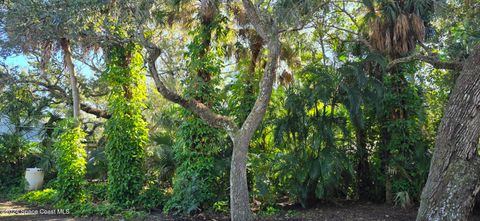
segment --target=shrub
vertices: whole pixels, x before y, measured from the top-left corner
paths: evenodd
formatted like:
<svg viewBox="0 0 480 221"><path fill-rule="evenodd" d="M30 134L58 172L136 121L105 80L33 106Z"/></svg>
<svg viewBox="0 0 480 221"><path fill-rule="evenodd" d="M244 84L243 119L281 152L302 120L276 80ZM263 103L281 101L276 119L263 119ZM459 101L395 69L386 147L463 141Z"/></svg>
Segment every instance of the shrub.
<svg viewBox="0 0 480 221"><path fill-rule="evenodd" d="M229 205L228 201L224 200L220 201L218 201L213 204L213 208L215 212L223 213L227 214L229 211Z"/></svg>
<svg viewBox="0 0 480 221"><path fill-rule="evenodd" d="M139 199L139 203L144 209L149 210L160 207L165 201L165 195L163 191L157 186L155 186L147 189L141 194Z"/></svg>
<svg viewBox="0 0 480 221"><path fill-rule="evenodd" d="M25 194L18 199L19 201L23 201L27 203L32 205L39 206L52 205L57 201L59 192L53 189L49 188L46 189L37 191L32 191Z"/></svg>
<svg viewBox="0 0 480 221"><path fill-rule="evenodd" d="M142 211L128 210L126 210L118 214L113 217L116 218L119 220L124 220L122 219L128 220L132 220L139 221L144 220L146 219L148 214L146 212Z"/></svg>
<svg viewBox="0 0 480 221"><path fill-rule="evenodd" d="M25 192L26 182L25 178L21 177L23 178L17 178L16 180L16 184L14 185L8 186L4 186L0 187L0 199L11 200L16 199L22 196Z"/></svg>
<svg viewBox="0 0 480 221"><path fill-rule="evenodd" d="M59 204L55 205L61 208L68 209L71 213L72 215L77 216L94 216L111 217L122 212L122 208L117 204L104 203L100 204L96 204L91 202L84 203L80 203L76 202L78 203L62 204L64 205Z"/></svg>
<svg viewBox="0 0 480 221"><path fill-rule="evenodd" d="M92 201L97 202L105 201L107 198L107 187L106 183L89 183L86 187L86 195L91 198Z"/></svg>
<svg viewBox="0 0 480 221"><path fill-rule="evenodd" d="M123 209L121 205L117 204L106 203L96 204L91 202L85 203L79 203L77 202L75 203L57 204L55 207L64 209L69 211L73 215L79 217L96 216L105 217L109 220L143 220L147 217L146 213L142 211L128 210Z"/></svg>
<svg viewBox="0 0 480 221"><path fill-rule="evenodd" d="M174 181L174 189L173 196L168 201L165 206L164 211L177 213L190 214L212 206L217 201L225 197L226 183L224 182L225 178L224 167L219 166L218 160L215 160L214 157L208 156L197 157L199 156L186 159L177 169L176 174L176 178Z"/></svg>
<svg viewBox="0 0 480 221"><path fill-rule="evenodd" d="M413 205L412 200L408 192L407 191L403 191L401 192L397 192L395 198L394 197L395 205L399 205L403 208L409 208Z"/></svg>
<svg viewBox="0 0 480 221"><path fill-rule="evenodd" d="M0 187L6 187L4 191L8 191L10 187L18 186L18 184L21 180L25 170L25 160L28 155L30 145L29 145L28 141L18 134L2 134L0 137Z"/></svg>

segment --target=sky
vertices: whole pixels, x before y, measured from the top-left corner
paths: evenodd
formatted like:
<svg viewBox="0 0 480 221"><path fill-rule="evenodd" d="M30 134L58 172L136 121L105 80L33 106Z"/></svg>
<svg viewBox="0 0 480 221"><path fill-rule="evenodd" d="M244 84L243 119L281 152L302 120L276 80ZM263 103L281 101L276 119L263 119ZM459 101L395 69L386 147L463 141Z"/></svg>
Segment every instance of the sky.
<svg viewBox="0 0 480 221"><path fill-rule="evenodd" d="M27 68L28 66L28 62L27 58L23 55L13 55L15 56L10 56L6 58L5 63L6 65L11 66L17 66L20 68Z"/></svg>
<svg viewBox="0 0 480 221"><path fill-rule="evenodd" d="M17 67L21 70L28 70L29 65L27 56L20 54L18 55L14 55L10 56L5 59L5 64L10 67ZM89 67L78 61L74 60L74 64L76 68L77 74L83 75L87 78L93 78L94 74L94 71Z"/></svg>

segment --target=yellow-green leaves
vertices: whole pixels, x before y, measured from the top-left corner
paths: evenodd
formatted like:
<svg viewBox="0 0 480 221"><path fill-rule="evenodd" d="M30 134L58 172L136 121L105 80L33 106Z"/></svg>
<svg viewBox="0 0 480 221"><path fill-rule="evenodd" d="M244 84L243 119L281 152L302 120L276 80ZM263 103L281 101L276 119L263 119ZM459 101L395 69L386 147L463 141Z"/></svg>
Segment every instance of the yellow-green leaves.
<svg viewBox="0 0 480 221"><path fill-rule="evenodd" d="M109 104L109 111L112 116L107 122L105 131L107 139L106 150L108 162L108 197L110 201L125 206L130 206L136 204L138 199L139 194L143 187L145 174L143 166L144 160L144 149L148 139L148 133L147 124L142 117L141 113L146 95L145 76L143 72L143 62L139 52L140 48L132 43L123 45L117 45L110 48L109 53L110 62L107 65L107 70L105 76L112 89L108 100Z"/></svg>
<svg viewBox="0 0 480 221"><path fill-rule="evenodd" d="M58 136L57 141L54 145L56 153L56 164L58 172L57 179L59 199L72 202L82 200L83 196L83 185L86 172L86 153L84 147L83 141L86 135L79 126L75 127L72 119L68 119L63 121L57 129Z"/></svg>

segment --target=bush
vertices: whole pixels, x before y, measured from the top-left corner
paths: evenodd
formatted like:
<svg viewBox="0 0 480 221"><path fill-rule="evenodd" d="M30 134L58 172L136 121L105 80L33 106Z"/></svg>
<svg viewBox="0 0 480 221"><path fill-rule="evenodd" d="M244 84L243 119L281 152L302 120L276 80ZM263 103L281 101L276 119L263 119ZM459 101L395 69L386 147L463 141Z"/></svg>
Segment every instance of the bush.
<svg viewBox="0 0 480 221"><path fill-rule="evenodd" d="M25 193L26 181L23 177L21 178L17 178L16 180L16 184L14 185L8 186L4 186L0 187L0 199L11 200L12 200L16 199L20 197Z"/></svg>
<svg viewBox="0 0 480 221"><path fill-rule="evenodd" d="M89 183L86 187L86 193L87 197L91 198L92 201L97 202L105 201L107 198L107 187L106 183Z"/></svg>
<svg viewBox="0 0 480 221"><path fill-rule="evenodd" d="M105 203L99 204L91 203L93 202L80 203L76 202L78 203L71 203L57 204L56 206L60 208L67 209L71 212L72 215L85 217L86 216L94 216L111 217L122 212L122 208L117 204Z"/></svg>
<svg viewBox="0 0 480 221"><path fill-rule="evenodd" d="M173 196L168 200L163 211L186 214L190 214L203 210L201 209L209 208L218 200L222 199L222 196L225 196L226 188L222 186L224 178L221 171L225 168L216 168L215 165L216 161L212 157L204 156L202 158L198 157L197 159L186 161L177 168L176 180L174 182L174 189Z"/></svg>
<svg viewBox="0 0 480 221"><path fill-rule="evenodd" d="M69 211L73 215L79 217L96 216L105 217L114 220L143 220L147 217L146 213L142 211L128 210L124 210L121 205L117 204L106 203L96 204L91 202L85 203L80 203L76 202L78 203L73 203L57 204L56 207L64 209Z"/></svg>
<svg viewBox="0 0 480 221"><path fill-rule="evenodd" d="M7 187L4 189L8 190L10 187L17 186L21 180L24 174L25 170L25 161L29 153L29 147L31 146L21 135L15 134L2 134L0 137L0 187Z"/></svg>
<svg viewBox="0 0 480 221"><path fill-rule="evenodd" d="M166 204L164 210L168 212L187 214L191 214L211 207L216 202L224 199L228 197L228 161L226 157L226 150L230 145L229 141L224 134L220 130L210 127L187 111L183 111L184 121L177 132L177 139L174 148L175 158L177 165L173 182L173 195Z"/></svg>
<svg viewBox="0 0 480 221"><path fill-rule="evenodd" d="M277 215L280 211L280 209L270 206L269 206L264 210L260 212L260 213L265 216L272 216Z"/></svg>
<svg viewBox="0 0 480 221"><path fill-rule="evenodd" d="M137 221L144 220L146 219L148 214L146 212L142 211L128 210L126 210L122 212L121 213L114 216L115 219L121 220L125 219L126 220L133 220Z"/></svg>
<svg viewBox="0 0 480 221"><path fill-rule="evenodd" d="M224 200L220 201L218 201L213 204L213 208L215 212L217 212L227 214L229 211L229 206L228 201Z"/></svg>
<svg viewBox="0 0 480 221"><path fill-rule="evenodd" d="M59 192L53 189L48 188L48 189L41 190L37 191L32 191L25 194L17 200L22 201L32 205L39 206L52 205L56 202L58 198Z"/></svg>
<svg viewBox="0 0 480 221"><path fill-rule="evenodd" d="M139 203L144 209L149 210L160 207L165 201L165 194L159 187L155 186L145 190L140 196L139 201Z"/></svg>

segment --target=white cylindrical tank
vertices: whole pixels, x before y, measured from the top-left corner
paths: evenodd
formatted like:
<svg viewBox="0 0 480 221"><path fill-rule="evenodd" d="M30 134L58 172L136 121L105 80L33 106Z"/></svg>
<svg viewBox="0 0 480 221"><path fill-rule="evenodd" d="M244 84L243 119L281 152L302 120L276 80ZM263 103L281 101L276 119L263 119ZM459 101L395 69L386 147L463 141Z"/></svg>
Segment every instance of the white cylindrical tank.
<svg viewBox="0 0 480 221"><path fill-rule="evenodd" d="M37 190L41 188L43 184L44 177L44 173L42 169L40 168L27 168L26 170L25 177L27 184L26 188L28 191Z"/></svg>

